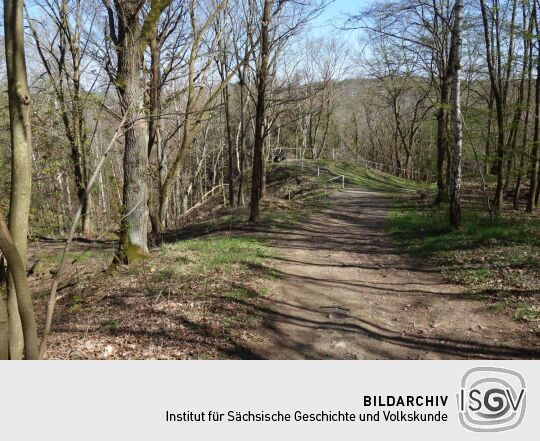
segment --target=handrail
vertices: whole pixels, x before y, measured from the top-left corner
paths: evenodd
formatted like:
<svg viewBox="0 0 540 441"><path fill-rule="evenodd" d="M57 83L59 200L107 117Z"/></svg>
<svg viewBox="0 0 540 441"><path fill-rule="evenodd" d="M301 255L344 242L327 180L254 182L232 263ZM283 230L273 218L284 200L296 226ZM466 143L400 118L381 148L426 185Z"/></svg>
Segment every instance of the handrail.
<svg viewBox="0 0 540 441"><path fill-rule="evenodd" d="M327 191L327 186L328 182L335 181L333 180L341 179L342 183L342 189L345 189L345 175L339 175L335 177L328 179L324 181L325 193L326 195Z"/></svg>

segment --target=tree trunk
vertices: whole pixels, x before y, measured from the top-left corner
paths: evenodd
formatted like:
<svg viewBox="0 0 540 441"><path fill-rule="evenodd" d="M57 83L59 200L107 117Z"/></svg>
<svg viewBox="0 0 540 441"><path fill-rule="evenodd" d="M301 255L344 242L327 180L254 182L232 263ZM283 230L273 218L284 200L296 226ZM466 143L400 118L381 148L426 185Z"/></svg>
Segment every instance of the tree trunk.
<svg viewBox="0 0 540 441"><path fill-rule="evenodd" d="M515 210L519 210L519 203L521 190L524 174L524 169L526 161L526 157L528 157L528 133L530 114L530 110L532 91L532 67L533 63L532 56L532 44L529 44L529 54L527 58L527 62L528 66L527 71L527 95L525 109L525 114L521 145L521 155L514 195L513 206ZM526 40L525 36L524 40Z"/></svg>
<svg viewBox="0 0 540 441"><path fill-rule="evenodd" d="M32 168L30 107L31 101L28 88L24 48L23 19L23 0L5 0L4 5L4 26L10 121L12 153L11 188L9 222L9 232L13 238L13 242L16 252L3 250L7 260L10 273L8 284L9 342L10 358L22 360L24 351L28 359L37 356L37 332L29 290L24 288L23 282L19 280L22 272L26 282L26 264L28 223L31 193ZM8 255L8 251L12 254L19 254L20 262Z"/></svg>
<svg viewBox="0 0 540 441"><path fill-rule="evenodd" d="M538 178L540 167L540 119L539 115L540 109L540 63L539 61L537 71L537 77L535 87L535 102L534 125L533 144L531 156L530 189L527 204L527 212L532 212L537 204L536 196L539 184L538 182Z"/></svg>
<svg viewBox="0 0 540 441"><path fill-rule="evenodd" d="M79 203L83 202L81 219L83 236L91 236L94 232L94 226L91 217L92 198L90 194L85 198L86 189L88 185L89 175L89 158L87 140L86 124L83 105L84 105L81 95L81 66L82 58L80 45L81 25L80 8L77 9L76 25L75 32L72 31L69 22L68 13L67 0L62 0L61 17L64 27L62 34L69 45L72 56L73 71L71 77L68 75L73 87L72 98L73 115L72 116L73 123L72 152L75 170L77 192ZM70 117L66 115L66 121Z"/></svg>
<svg viewBox="0 0 540 441"><path fill-rule="evenodd" d="M8 314L7 303L1 288L0 289L0 360L5 360L9 359L9 318ZM3 255L0 255L0 287L7 279L7 274L5 274L4 258Z"/></svg>
<svg viewBox="0 0 540 441"><path fill-rule="evenodd" d="M537 57L537 75L535 85L535 101L534 124L533 144L532 148L531 159L530 189L527 204L527 212L532 212L536 207L538 202L538 198L537 194L539 190L540 160L540 86L540 48L539 46ZM536 32L538 35L539 29L537 10L537 4L536 0L533 4L533 10ZM537 39L538 43L540 44L540 38Z"/></svg>
<svg viewBox="0 0 540 441"><path fill-rule="evenodd" d="M462 124L461 105L460 101L461 95L460 85L461 65L462 27L463 0L456 0L454 11L454 28L452 34L452 45L451 49L453 53L452 60L452 114L453 140L451 156L450 191L449 218L451 227L457 229L461 226L461 207L460 203L461 173L462 137Z"/></svg>
<svg viewBox="0 0 540 441"><path fill-rule="evenodd" d="M152 31L152 36L150 40L150 75L149 102L150 117L148 124L148 155L149 161L155 146L157 161L158 179L158 187L161 187L164 166L162 146L161 145L161 76L160 47L158 39L157 26ZM150 191L149 198L149 210L153 236L156 237L163 231L164 225L160 222L159 203L152 190Z"/></svg>
<svg viewBox="0 0 540 441"><path fill-rule="evenodd" d="M266 92L268 81L269 57L270 48L269 39L269 30L273 0L265 0L264 5L261 27L261 55L260 66L257 73L257 99L255 125L252 177L251 197L250 206L250 222L259 222L259 204L261 197L261 188L263 168L263 156L265 133Z"/></svg>
<svg viewBox="0 0 540 441"><path fill-rule="evenodd" d="M435 204L438 205L448 200L448 191L445 179L445 161L447 153L447 146L448 142L447 137L447 126L448 122L446 106L448 103L448 90L449 88L446 73L441 81L440 92L441 105L437 113L437 195L435 200Z"/></svg>
<svg viewBox="0 0 540 441"><path fill-rule="evenodd" d="M123 194L123 218L121 225L119 247L115 260L120 263L129 264L146 257L148 253L147 236L147 204L148 196L147 185L148 151L146 120L144 110L144 83L142 79L142 69L140 43L139 39L141 27L138 15L138 2L130 0L124 1L118 16L120 33L123 37L117 46L118 62L118 73L117 84L122 112L126 117L124 138L125 142L123 164L124 173Z"/></svg>
<svg viewBox="0 0 540 441"><path fill-rule="evenodd" d="M493 109L494 101L493 92L491 89L488 104L488 115L487 128L485 148L485 152L484 173L487 174L492 172L491 161L491 146L493 114Z"/></svg>
<svg viewBox="0 0 540 441"><path fill-rule="evenodd" d="M484 0L480 0L486 53L486 58L492 91L495 104L497 124L497 149L495 161L495 171L497 175L497 186L495 192L494 205L499 214L503 208L504 167L505 153L505 137L504 114L504 91L501 86L500 81L500 62L495 63L495 60L500 61L501 49L499 40L494 48L490 32L490 20ZM499 26L498 20L494 25Z"/></svg>
<svg viewBox="0 0 540 441"><path fill-rule="evenodd" d="M242 206L245 204L244 197L245 164L245 147L246 142L244 106L245 98L245 85L242 71L240 78L240 102L239 106L240 110L240 120L239 137L240 135L239 146L240 151L239 154L239 181L238 192L237 205Z"/></svg>
<svg viewBox="0 0 540 441"><path fill-rule="evenodd" d="M26 265L19 253L17 248L4 220L4 215L0 210L0 250L7 260L8 266L16 291L19 310L24 332L24 348L26 359L34 360L38 358L38 344L37 329L30 291L28 284L26 270ZM0 341L0 359L4 359L7 352L5 345L5 335ZM5 307L0 305L0 319L4 318L5 311Z"/></svg>
<svg viewBox="0 0 540 441"><path fill-rule="evenodd" d="M504 183L504 177L505 145L505 138L503 108L502 103L498 103L496 97L496 107L498 131L497 150L497 155L495 164L495 168L497 177L497 184L495 192L494 203L496 211L500 213L503 209Z"/></svg>

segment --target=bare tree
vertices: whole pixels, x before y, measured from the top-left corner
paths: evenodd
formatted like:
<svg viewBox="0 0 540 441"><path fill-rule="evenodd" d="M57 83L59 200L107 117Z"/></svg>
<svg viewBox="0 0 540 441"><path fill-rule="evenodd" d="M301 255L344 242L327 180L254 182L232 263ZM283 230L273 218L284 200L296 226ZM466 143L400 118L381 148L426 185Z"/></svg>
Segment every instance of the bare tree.
<svg viewBox="0 0 540 441"><path fill-rule="evenodd" d="M461 224L461 205L460 201L461 179L462 133L461 90L461 64L462 40L463 0L456 0L454 8L454 24L452 32L452 44L451 48L452 54L452 94L451 98L452 104L452 114L453 136L451 159L450 190L449 217L451 226L457 230Z"/></svg>
<svg viewBox="0 0 540 441"><path fill-rule="evenodd" d="M540 192L540 186L539 182L540 178L540 29L538 17L538 2L535 0L533 2L533 17L537 38L537 72L535 86L534 126L533 139L533 146L531 156L530 189L527 204L527 211L531 213L538 204L538 196Z"/></svg>
<svg viewBox="0 0 540 441"><path fill-rule="evenodd" d="M2 214L0 214L3 243L2 250L7 260L10 274L8 278L9 349L11 359L22 359L24 354L29 358L37 358L37 332L30 293L26 285L26 270L27 240L31 190L32 168L30 118L30 108L31 100L27 80L23 26L23 0L5 0L4 5L4 20L5 42L12 152L12 168L10 209L9 218L9 232L5 227Z"/></svg>
<svg viewBox="0 0 540 441"><path fill-rule="evenodd" d="M264 130L266 106L266 97L268 82L270 47L270 27L272 16L273 0L265 0L261 19L260 36L261 43L259 67L257 73L257 96L253 159L250 213L250 222L258 222L259 218L259 204L261 197L261 184L263 169L263 148L265 135Z"/></svg>
<svg viewBox="0 0 540 441"><path fill-rule="evenodd" d="M451 12L451 6L449 0L426 1L422 0L405 0L394 2L384 1L375 3L360 14L349 19L348 27L358 27L378 34L387 39L402 40L404 49L421 55L419 59L420 66L431 80L437 93L433 103L437 109L436 115L437 123L436 133L437 147L437 185L438 191L434 203L439 204L448 200L449 161L448 134L448 111L450 96L450 36L452 27Z"/></svg>
<svg viewBox="0 0 540 441"><path fill-rule="evenodd" d="M127 115L126 122L123 168L124 177L123 184L123 220L121 226L119 246L115 259L116 262L128 264L146 257L148 252L147 224L148 214L148 190L147 181L148 163L147 118L144 105L144 95L145 89L143 80L142 61L143 54L152 36L152 31L162 12L169 5L170 1L150 0L150 9L143 22L141 12L146 2L134 0L116 0L113 7L108 0L103 0L109 16L109 36L115 46L117 65L114 80L123 114Z"/></svg>
<svg viewBox="0 0 540 441"><path fill-rule="evenodd" d="M38 20L28 20L38 53L45 69L60 108L61 117L66 136L69 142L75 182L78 199L82 200L89 178L88 173L90 157L85 111L85 100L84 91L82 87L83 61L86 54L87 45L81 42L83 31L83 5L82 0L47 0L41 6L45 14L54 25L55 29L53 40L46 45L40 36L36 27ZM91 218L92 196L85 200L81 219L82 223L82 233L87 236L94 233L94 226ZM45 23L40 23L43 28ZM89 28L87 32L93 31Z"/></svg>

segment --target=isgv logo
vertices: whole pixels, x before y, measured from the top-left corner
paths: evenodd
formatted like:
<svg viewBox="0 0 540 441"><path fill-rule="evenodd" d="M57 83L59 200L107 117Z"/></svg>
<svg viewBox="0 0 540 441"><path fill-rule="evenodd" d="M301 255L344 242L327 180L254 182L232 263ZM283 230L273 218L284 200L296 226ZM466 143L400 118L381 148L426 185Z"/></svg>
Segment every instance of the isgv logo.
<svg viewBox="0 0 540 441"><path fill-rule="evenodd" d="M476 367L469 370L462 379L460 392L457 396L458 400L459 419L462 425L469 430L476 432L500 432L513 429L520 425L524 418L526 406L526 388L523 376L517 372L503 368Z"/></svg>

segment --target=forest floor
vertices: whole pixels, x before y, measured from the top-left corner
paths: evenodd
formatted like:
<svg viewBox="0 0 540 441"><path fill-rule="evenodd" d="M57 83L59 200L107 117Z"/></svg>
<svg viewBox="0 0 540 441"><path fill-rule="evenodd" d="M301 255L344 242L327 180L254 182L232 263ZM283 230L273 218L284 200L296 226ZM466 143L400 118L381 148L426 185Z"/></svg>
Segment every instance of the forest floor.
<svg viewBox="0 0 540 441"><path fill-rule="evenodd" d="M150 252L150 258L127 267L110 268L116 243L112 242L75 241L69 256L69 265L60 285L47 356L51 359L246 359L261 358L251 350L252 343L261 340L260 331L272 304L268 297L278 274L268 261L272 256L270 234L274 229L285 228L298 222L314 208L326 205L322 200L323 193L316 178L308 174L299 179L297 171L281 167L270 172L269 196L262 205L261 222L256 226L247 224L247 207L230 209L220 206L221 195L217 195L193 214L182 229L168 232ZM60 260L63 242L55 240L40 240L30 245L31 282L39 328L43 328L48 295L53 276Z"/></svg>
<svg viewBox="0 0 540 441"><path fill-rule="evenodd" d="M389 194L373 190L349 189L335 194L331 198L332 205L309 217L297 228L281 231L273 235L273 245L278 256L276 266L280 276L272 298L273 309L264 332L265 340L254 350L264 358L277 359L421 359L540 358L540 328L533 329L531 324L516 321L473 298L460 286L445 281L440 271L396 246L386 229L390 208Z"/></svg>
<svg viewBox="0 0 540 441"><path fill-rule="evenodd" d="M115 245L113 241L91 243L77 242L69 259L71 265L61 285L48 356L55 359L235 359L339 359L540 358L540 328L534 303L527 303L526 315L515 315L522 309L508 311L500 298L478 296L463 279L452 282L440 272L444 264L417 250L442 233L427 229L425 238L413 233L404 204L414 205L417 214L418 194L429 188L397 178L341 163L321 163L321 179L317 179L315 164L306 165L305 171L298 163L269 169L269 197L265 200L259 225L246 224L246 208L219 208L220 195L200 210L189 225L162 238L162 243L151 250L151 258L128 268L108 271ZM38 320L43 322L51 276L59 260L61 242L41 241L31 246L32 282ZM337 174L346 174L348 190L336 191L337 182L326 200L320 182ZM533 290L523 290L534 297Z"/></svg>

